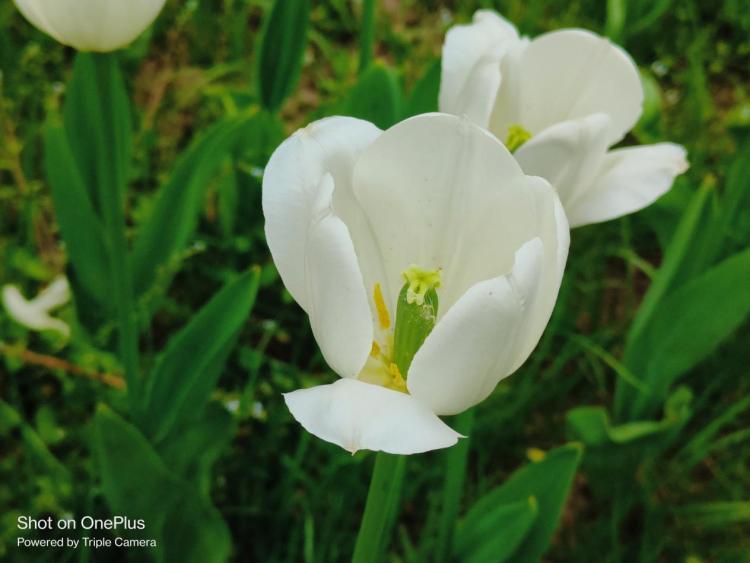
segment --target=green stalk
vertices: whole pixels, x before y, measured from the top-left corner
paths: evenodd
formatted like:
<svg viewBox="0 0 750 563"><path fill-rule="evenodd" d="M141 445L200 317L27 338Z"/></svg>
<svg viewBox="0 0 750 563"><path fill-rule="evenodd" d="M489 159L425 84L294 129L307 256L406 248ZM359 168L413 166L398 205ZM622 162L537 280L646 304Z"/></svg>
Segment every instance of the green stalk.
<svg viewBox="0 0 750 563"><path fill-rule="evenodd" d="M386 552L398 511L406 464L406 456L378 452L367 499L352 559L353 563L379 563ZM426 271L412 266L404 274L407 281L399 293L396 309L396 321L394 329L394 347L393 358L400 373L406 376L413 357L434 326L437 317L438 299L435 288L439 286L439 271ZM408 427L402 430L408 432Z"/></svg>
<svg viewBox="0 0 750 563"><path fill-rule="evenodd" d="M116 56L111 53L78 56L91 56L96 76L97 97L102 106L98 115L100 119L95 125L97 139L105 149L97 152L96 172L99 206L109 250L110 289L115 308L118 338L118 355L124 367L131 413L137 414L140 402L141 384L138 372L138 330L134 310L133 288L126 234L125 203L125 193L128 175L127 162L117 158L108 158L108 154L115 155L129 154L130 148L122 145L128 142L118 131L116 121L119 117L112 114L112 108L123 104L124 90Z"/></svg>
<svg viewBox="0 0 750 563"><path fill-rule="evenodd" d="M445 469L438 527L438 532L433 560L437 563L441 563L450 560L456 523L458 516L465 477L470 442L468 437L473 426L474 416L474 409L470 409L456 416L452 425L456 431L467 437L445 452Z"/></svg>
<svg viewBox="0 0 750 563"><path fill-rule="evenodd" d="M353 563L379 563L383 559L397 514L406 465L406 456L389 454L380 451L376 457L373 474L352 560Z"/></svg>
<svg viewBox="0 0 750 563"><path fill-rule="evenodd" d="M360 36L360 50L359 71L361 75L371 63L373 56L374 35L375 13L375 0L364 0Z"/></svg>

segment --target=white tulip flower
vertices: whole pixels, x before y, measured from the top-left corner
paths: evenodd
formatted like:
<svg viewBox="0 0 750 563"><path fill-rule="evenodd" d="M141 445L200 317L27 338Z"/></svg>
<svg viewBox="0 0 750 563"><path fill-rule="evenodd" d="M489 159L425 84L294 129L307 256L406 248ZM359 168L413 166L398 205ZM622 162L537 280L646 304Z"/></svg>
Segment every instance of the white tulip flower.
<svg viewBox="0 0 750 563"><path fill-rule="evenodd" d="M82 51L109 52L128 45L152 23L164 5L165 0L15 0L16 5L26 19L39 29L48 34L61 43Z"/></svg>
<svg viewBox="0 0 750 563"><path fill-rule="evenodd" d="M2 298L3 304L10 317L19 324L29 329L36 331L50 330L59 332L67 337L70 333L70 328L65 322L50 315L51 311L67 303L71 296L68 280L63 276L59 276L33 299L27 300L16 286L8 284L2 288Z"/></svg>
<svg viewBox="0 0 750 563"><path fill-rule="evenodd" d="M682 146L666 143L610 150L636 123L642 112L643 90L636 65L626 52L606 39L585 30L567 29L544 34L530 41L519 36L514 26L494 12L479 10L471 24L455 26L448 31L443 48L442 73L439 100L440 111L466 116L504 141L526 173L545 177L558 191L572 227L609 220L642 209L670 189L675 176L687 170L686 151Z"/></svg>
<svg viewBox="0 0 750 563"><path fill-rule="evenodd" d="M561 281L569 243L568 223L558 197L545 179L525 175L513 157L497 139L468 120L445 114L425 114L408 119L383 132L369 122L347 117L333 117L317 121L292 135L273 153L263 177L263 207L267 242L284 284L306 313L325 360L341 378L332 384L294 391L284 396L291 413L310 433L353 452L363 448L405 455L451 446L461 437L437 417L460 413L488 397L499 381L516 370L535 347L551 315Z"/></svg>

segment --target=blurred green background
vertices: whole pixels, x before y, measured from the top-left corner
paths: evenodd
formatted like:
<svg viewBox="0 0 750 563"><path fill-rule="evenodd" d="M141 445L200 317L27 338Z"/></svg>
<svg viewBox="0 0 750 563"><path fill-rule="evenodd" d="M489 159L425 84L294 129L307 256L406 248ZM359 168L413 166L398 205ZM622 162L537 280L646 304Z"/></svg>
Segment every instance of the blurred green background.
<svg viewBox="0 0 750 563"><path fill-rule="evenodd" d="M378 76L359 82L362 3L348 0L313 1L300 79L276 114L260 109L256 86L260 38L273 2L261 0L170 0L152 29L121 55L127 86L134 102L134 163L127 203L129 227L135 232L153 210L155 189L172 173L178 155L220 118L257 107L243 140L207 181L199 226L175 267L176 274L141 341L144 370L153 366L166 341L235 273L255 263L261 267L261 288L253 311L232 351L213 398L232 413L237 431L220 453L211 473L211 497L231 530L234 558L243 561L346 561L350 556L366 495L373 455L364 451L353 456L304 432L285 409L281 393L335 379L319 353L305 316L282 286L264 242L259 183L268 156L286 135L317 117L340 113L369 117L383 127L411 113L434 109L440 50L445 31L481 7L496 9L530 36L561 27L582 27L607 35L626 48L641 68L647 94L644 115L628 142L671 140L687 146L691 168L658 203L637 215L574 231L564 285L551 323L533 357L475 410L462 506L467 507L531 458L571 439L582 440L587 449L545 561L750 561L750 326L743 315L726 335L712 328L713 302L732 304L750 292L750 278L725 288L692 316L657 312L663 332L679 329L702 341L717 340L669 384L669 400L647 413L653 425L646 428L620 415L610 428L601 411L572 411L585 406L612 409L616 387L646 369L635 346L622 363L626 338L648 288L658 280L664 290L651 301L657 304L750 243L750 38L750 10L746 0L622 0L454 2L377 0L375 13L373 58ZM0 557L9 561L125 560L139 554L15 550L17 515L108 514L91 449L92 418L98 402L126 407L118 383L122 370L102 334L91 336L75 329L72 339L26 331L0 311ZM48 116L59 109L75 53L29 26L9 0L0 2L0 282L18 284L30 296L65 268L66 261L43 168L42 131ZM389 555L395 561L432 561L445 451L410 458L402 510ZM75 311L68 305L60 315L74 324ZM656 327L644 339L667 338Z"/></svg>

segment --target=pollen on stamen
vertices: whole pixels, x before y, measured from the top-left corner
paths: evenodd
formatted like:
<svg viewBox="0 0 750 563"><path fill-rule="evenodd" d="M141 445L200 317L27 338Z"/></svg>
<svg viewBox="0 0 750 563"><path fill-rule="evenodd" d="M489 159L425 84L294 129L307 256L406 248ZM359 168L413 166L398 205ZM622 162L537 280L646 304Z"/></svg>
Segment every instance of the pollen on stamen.
<svg viewBox="0 0 750 563"><path fill-rule="evenodd" d="M384 300L380 283L375 283L373 293L373 297L380 327L384 330L390 328L391 322L388 310Z"/></svg>

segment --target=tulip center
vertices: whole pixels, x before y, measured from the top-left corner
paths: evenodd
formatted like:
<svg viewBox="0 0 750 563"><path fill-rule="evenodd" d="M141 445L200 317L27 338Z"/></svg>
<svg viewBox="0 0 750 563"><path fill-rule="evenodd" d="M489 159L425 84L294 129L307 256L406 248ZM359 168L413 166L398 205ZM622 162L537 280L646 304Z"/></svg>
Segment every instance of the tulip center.
<svg viewBox="0 0 750 563"><path fill-rule="evenodd" d="M414 356L434 327L437 318L438 298L436 290L441 284L441 270L426 270L413 265L402 273L405 282L397 299L395 325L391 331L391 318L383 297L380 284L376 283L373 289L373 296L380 335L380 339L373 341L370 355L358 379L408 393L405 379Z"/></svg>
<svg viewBox="0 0 750 563"><path fill-rule="evenodd" d="M513 124L508 127L508 133L505 144L509 151L513 153L529 140L532 138L532 134L521 125L519 124Z"/></svg>

